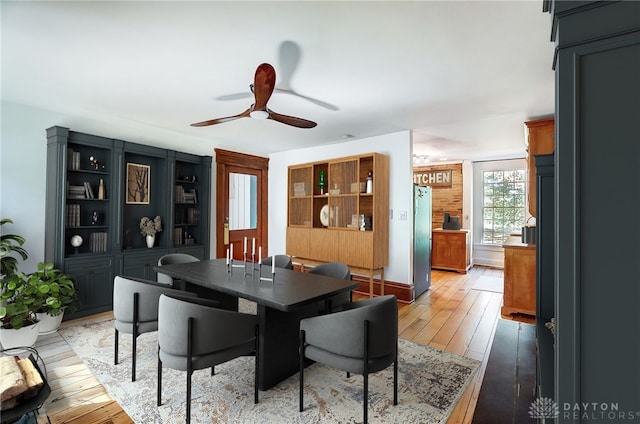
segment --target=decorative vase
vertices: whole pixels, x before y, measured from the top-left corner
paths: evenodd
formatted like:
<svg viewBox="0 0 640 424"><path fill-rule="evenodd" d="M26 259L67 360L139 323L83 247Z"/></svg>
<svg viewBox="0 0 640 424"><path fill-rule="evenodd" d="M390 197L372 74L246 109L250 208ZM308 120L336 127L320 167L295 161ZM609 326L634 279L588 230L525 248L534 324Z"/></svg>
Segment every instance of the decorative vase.
<svg viewBox="0 0 640 424"><path fill-rule="evenodd" d="M155 236L149 235L147 235L146 238L146 243L148 248L152 248L154 245L155 240Z"/></svg>
<svg viewBox="0 0 640 424"><path fill-rule="evenodd" d="M38 337L39 331L39 321L33 324L24 326L18 330L14 329L0 328L0 341L3 349L12 349L22 347L32 347L35 343Z"/></svg>
<svg viewBox="0 0 640 424"><path fill-rule="evenodd" d="M44 335L51 334L57 331L62 321L64 313L61 313L55 316L50 315L46 313L36 313L37 317L39 321L39 335Z"/></svg>

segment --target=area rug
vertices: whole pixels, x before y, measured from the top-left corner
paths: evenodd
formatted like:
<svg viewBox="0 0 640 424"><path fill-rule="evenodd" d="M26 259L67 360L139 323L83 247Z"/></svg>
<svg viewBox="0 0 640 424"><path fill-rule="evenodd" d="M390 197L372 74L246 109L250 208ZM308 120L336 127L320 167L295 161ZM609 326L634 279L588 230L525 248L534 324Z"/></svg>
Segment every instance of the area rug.
<svg viewBox="0 0 640 424"><path fill-rule="evenodd" d="M299 378L296 374L267 391L259 391L259 404L253 404L254 358L242 357L216 367L216 374L212 377L209 369L195 371L193 377L191 418L193 423L348 423L362 422L362 375L352 375L347 379L346 373L315 363L305 369L305 412L299 413L298 408ZM131 336L123 333L120 337L120 364L113 365L114 338L113 319L75 325L59 329L61 335L110 394L136 423L185 423L186 373L163 368L163 381L162 406L156 406L157 382L157 333L146 333L138 337L137 382L131 382ZM398 406L393 406L393 367L369 376L369 422L374 423L415 423L426 424L445 423L478 367L478 361L399 339Z"/></svg>
<svg viewBox="0 0 640 424"><path fill-rule="evenodd" d="M503 278L499 277L481 276L473 285L470 289L485 291L495 292L500 293L504 293L504 285Z"/></svg>

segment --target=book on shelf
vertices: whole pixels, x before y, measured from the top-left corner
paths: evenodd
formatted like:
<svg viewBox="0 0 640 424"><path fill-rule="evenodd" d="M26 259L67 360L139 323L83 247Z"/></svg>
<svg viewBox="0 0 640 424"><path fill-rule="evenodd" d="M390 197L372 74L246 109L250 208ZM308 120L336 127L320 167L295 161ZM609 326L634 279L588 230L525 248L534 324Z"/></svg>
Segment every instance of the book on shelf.
<svg viewBox="0 0 640 424"><path fill-rule="evenodd" d="M86 195L86 189L84 184L82 185L74 185L68 184L67 187L67 197L71 199L83 199L87 198Z"/></svg>
<svg viewBox="0 0 640 424"><path fill-rule="evenodd" d="M66 207L66 227L78 227L81 225L80 214L80 205L76 204L67 204Z"/></svg>
<svg viewBox="0 0 640 424"><path fill-rule="evenodd" d="M94 193L89 182L85 182L83 183L85 190L85 197L91 199L95 198Z"/></svg>
<svg viewBox="0 0 640 424"><path fill-rule="evenodd" d="M176 185L175 190L175 202L179 203L183 203L184 201L184 188L180 185Z"/></svg>
<svg viewBox="0 0 640 424"><path fill-rule="evenodd" d="M174 245L178 246L183 244L182 241L182 229L180 228L175 228L174 231Z"/></svg>
<svg viewBox="0 0 640 424"><path fill-rule="evenodd" d="M107 232L94 232L90 234L90 251L95 253L100 252L107 252Z"/></svg>
<svg viewBox="0 0 640 424"><path fill-rule="evenodd" d="M73 170L80 170L80 152L75 151L72 149L68 149L67 161L68 163L68 169Z"/></svg>
<svg viewBox="0 0 640 424"><path fill-rule="evenodd" d="M188 192L183 192L183 203L193 203L193 204L197 203L197 199L196 195L195 190L192 190Z"/></svg>
<svg viewBox="0 0 640 424"><path fill-rule="evenodd" d="M188 208L187 211L187 223L193 225L198 225L200 222L200 210L196 208Z"/></svg>

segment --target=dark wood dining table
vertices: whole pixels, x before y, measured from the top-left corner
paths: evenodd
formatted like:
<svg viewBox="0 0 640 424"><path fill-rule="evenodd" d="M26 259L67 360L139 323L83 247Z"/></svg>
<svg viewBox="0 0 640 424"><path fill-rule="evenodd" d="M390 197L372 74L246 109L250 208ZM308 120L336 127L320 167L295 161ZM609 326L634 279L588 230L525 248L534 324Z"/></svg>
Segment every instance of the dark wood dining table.
<svg viewBox="0 0 640 424"><path fill-rule="evenodd" d="M317 315L330 306L330 299L339 294L352 291L360 285L352 281L280 268L276 268L272 276L272 267L249 263L244 266L228 266L225 258L153 267L157 271L183 281L185 290L197 292L199 296L218 300L224 309L238 310L238 297L256 302L259 325L259 363L258 386L260 390L266 390L299 371L299 323L301 319ZM273 281L260 279L260 274L265 278L273 278ZM243 262L234 261L234 265L243 265Z"/></svg>

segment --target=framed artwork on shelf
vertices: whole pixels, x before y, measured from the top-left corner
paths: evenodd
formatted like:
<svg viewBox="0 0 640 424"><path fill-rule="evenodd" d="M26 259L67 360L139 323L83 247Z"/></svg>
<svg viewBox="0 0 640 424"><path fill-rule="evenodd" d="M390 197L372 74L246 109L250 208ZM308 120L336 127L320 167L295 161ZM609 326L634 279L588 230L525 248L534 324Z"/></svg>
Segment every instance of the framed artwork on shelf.
<svg viewBox="0 0 640 424"><path fill-rule="evenodd" d="M127 163L126 174L126 204L150 204L150 166L141 164Z"/></svg>

